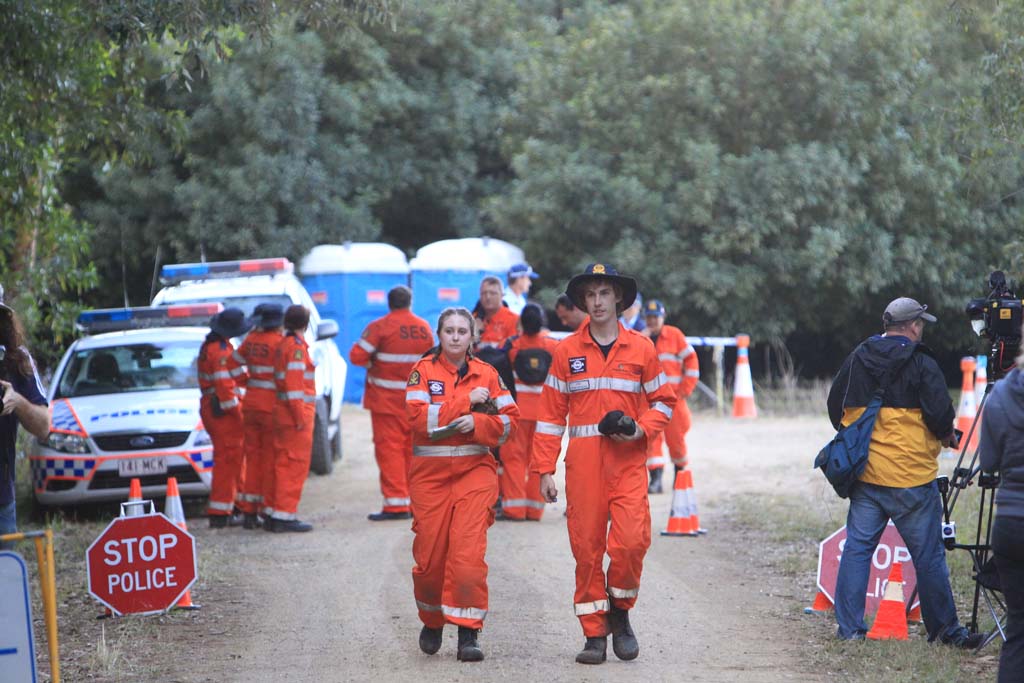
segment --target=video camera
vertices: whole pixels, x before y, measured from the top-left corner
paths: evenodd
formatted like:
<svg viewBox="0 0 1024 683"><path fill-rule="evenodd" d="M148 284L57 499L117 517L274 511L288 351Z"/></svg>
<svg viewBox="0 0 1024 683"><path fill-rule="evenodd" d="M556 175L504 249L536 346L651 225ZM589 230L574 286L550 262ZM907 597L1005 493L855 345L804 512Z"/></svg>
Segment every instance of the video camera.
<svg viewBox="0 0 1024 683"><path fill-rule="evenodd" d="M989 378L993 381L1001 379L1013 366L1021 344L1021 326L1024 321L1024 303L1014 294L1015 282L1007 283L1005 273L997 270L990 274L988 280L989 293L987 297L971 299L967 304L966 312L970 319L972 327L978 335L987 337L991 344L989 352Z"/></svg>

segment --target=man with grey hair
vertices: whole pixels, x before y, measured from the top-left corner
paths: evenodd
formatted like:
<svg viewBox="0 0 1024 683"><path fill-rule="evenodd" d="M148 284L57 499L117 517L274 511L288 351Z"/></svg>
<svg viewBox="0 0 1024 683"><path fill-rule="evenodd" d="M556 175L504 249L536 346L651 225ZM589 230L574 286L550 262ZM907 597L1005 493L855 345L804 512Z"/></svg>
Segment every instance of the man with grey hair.
<svg viewBox="0 0 1024 683"><path fill-rule="evenodd" d="M921 343L926 323L938 322L922 303L904 296L890 302L882 316L884 333L866 339L848 356L834 379L828 398L829 417L837 430L854 422L864 411L875 392L884 387L881 406L874 423L867 464L851 491L847 522L847 536L837 578L835 608L840 640L863 640L868 632L864 619L865 599L871 559L890 518L906 543L914 563L923 616L929 640L964 648L976 648L984 636L971 633L958 622L941 536L942 504L936 481L938 455L942 445L956 447L958 439L954 429L955 414L943 375L929 349Z"/></svg>

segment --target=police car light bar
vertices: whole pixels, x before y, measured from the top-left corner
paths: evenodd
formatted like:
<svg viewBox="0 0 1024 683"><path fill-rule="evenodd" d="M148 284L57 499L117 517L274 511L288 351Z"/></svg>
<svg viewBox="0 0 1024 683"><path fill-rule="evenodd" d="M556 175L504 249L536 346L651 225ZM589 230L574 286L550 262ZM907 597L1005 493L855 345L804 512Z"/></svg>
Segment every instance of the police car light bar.
<svg viewBox="0 0 1024 683"><path fill-rule="evenodd" d="M206 303L153 307L145 307L91 310L80 313L76 321L76 328L85 334L176 326L207 326L211 316L223 310L223 305L219 303Z"/></svg>
<svg viewBox="0 0 1024 683"><path fill-rule="evenodd" d="M162 283L166 285L176 284L186 281L191 281L252 275L270 275L293 272L294 266L286 257L274 258L168 265L162 267L160 279Z"/></svg>

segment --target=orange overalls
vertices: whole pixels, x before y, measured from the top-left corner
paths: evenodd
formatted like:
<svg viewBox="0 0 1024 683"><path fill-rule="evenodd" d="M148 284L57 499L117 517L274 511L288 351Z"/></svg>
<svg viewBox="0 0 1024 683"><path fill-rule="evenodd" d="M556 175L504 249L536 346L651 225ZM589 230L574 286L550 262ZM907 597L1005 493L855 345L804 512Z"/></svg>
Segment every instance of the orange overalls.
<svg viewBox="0 0 1024 683"><path fill-rule="evenodd" d="M646 450L648 440L662 430L671 418L677 397L660 366L653 344L641 334L619 325L619 334L606 359L590 333L590 321L558 344L543 392L534 441L531 469L539 474L554 474L568 415L569 442L565 460L568 533L576 565L575 613L580 620L586 638L605 636L609 632L606 615L612 605L625 611L633 607L639 589L643 560L651 539L651 524L647 492ZM636 441L618 442L599 433L597 424L611 410L619 410L636 419L646 436ZM606 549L610 559L606 577L602 567Z"/></svg>
<svg viewBox="0 0 1024 683"><path fill-rule="evenodd" d="M409 478L413 518L414 593L421 621L430 628L441 628L446 622L480 630L488 609L487 566L485 559L487 530L495 521L492 505L497 495L496 463L488 448L503 444L517 428L520 413L512 397L491 366L470 357L464 376L443 355L419 360L407 381L407 415L412 429L413 455ZM432 442L429 432L467 414L474 415L474 431L468 434L458 433ZM469 394L474 387L486 387L500 412L496 416L470 411Z"/></svg>
<svg viewBox="0 0 1024 683"><path fill-rule="evenodd" d="M516 401L520 411L520 421L518 429L502 450L502 460L503 472L500 483L503 496L502 507L503 514L508 518L538 520L542 518L546 502L540 493L540 475L530 470L530 458L543 384L526 384L514 370ZM509 350L509 357L514 369L516 358L520 351L528 349L544 349L553 355L558 342L543 332L533 336L524 335L512 338Z"/></svg>
<svg viewBox="0 0 1024 683"><path fill-rule="evenodd" d="M517 334L517 329L519 317L507 307L503 305L490 319L478 318L477 326L481 331L477 347L488 346L501 349L508 339Z"/></svg>
<svg viewBox="0 0 1024 683"><path fill-rule="evenodd" d="M275 457L274 444L274 424L273 413L276 400L276 389L274 381L274 353L283 336L280 331L256 329L247 334L237 353L244 361L249 372L246 394L242 402L246 462L245 477L238 497L240 510L249 514L260 512L268 516L273 512L272 501Z"/></svg>
<svg viewBox="0 0 1024 683"><path fill-rule="evenodd" d="M230 515L234 508L237 488L245 473L243 442L243 426L240 402L244 394L247 375L242 361L230 341L211 334L201 347L196 365L201 395L200 414L204 427L211 437L214 449L214 465L207 514L212 515Z"/></svg>
<svg viewBox="0 0 1024 683"><path fill-rule="evenodd" d="M675 387L679 398L675 406L672 419L661 435L649 440L647 459L648 470L661 469L667 464L663 454L662 443L667 442L671 460L681 470L687 466L687 452L685 437L691 427L691 415L685 399L694 391L699 379L699 362L695 351L679 328L669 325L663 325L662 330L655 342L655 348L669 382Z"/></svg>
<svg viewBox="0 0 1024 683"><path fill-rule="evenodd" d="M297 519L297 509L310 466L315 415L315 367L310 358L308 346L302 336L289 332L275 349L274 375L277 397L274 410L275 438L274 493L272 499L274 519L287 521Z"/></svg>
<svg viewBox="0 0 1024 683"><path fill-rule="evenodd" d="M354 365L368 367L363 404L371 413L375 457L380 471L380 486L383 498L382 512L408 512L410 503L407 477L412 455L412 439L406 415L405 392L408 378L413 366L433 345L433 335L427 322L407 309L398 309L369 324L361 337L351 348L349 358Z"/></svg>

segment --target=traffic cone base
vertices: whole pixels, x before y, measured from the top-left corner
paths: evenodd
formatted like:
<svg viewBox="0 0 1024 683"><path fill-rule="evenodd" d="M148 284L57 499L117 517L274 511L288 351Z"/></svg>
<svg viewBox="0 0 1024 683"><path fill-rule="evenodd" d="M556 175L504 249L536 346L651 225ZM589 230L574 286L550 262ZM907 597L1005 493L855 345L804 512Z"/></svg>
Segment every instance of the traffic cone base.
<svg viewBox="0 0 1024 683"><path fill-rule="evenodd" d="M908 626L903 593L902 564L894 561L883 597L871 628L867 634L867 638L875 640L908 640Z"/></svg>
<svg viewBox="0 0 1024 683"><path fill-rule="evenodd" d="M816 595L812 606L804 608L804 614L824 613L834 609L834 605L828 597L824 593L819 590Z"/></svg>

